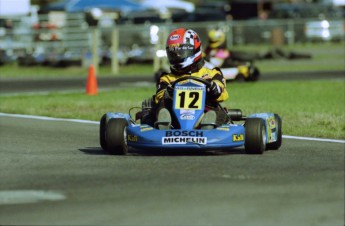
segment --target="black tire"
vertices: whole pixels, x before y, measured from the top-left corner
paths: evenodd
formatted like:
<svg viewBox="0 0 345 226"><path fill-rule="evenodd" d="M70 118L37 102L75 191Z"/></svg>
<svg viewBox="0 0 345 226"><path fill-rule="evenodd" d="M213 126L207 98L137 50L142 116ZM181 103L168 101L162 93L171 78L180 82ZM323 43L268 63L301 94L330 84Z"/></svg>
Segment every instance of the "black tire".
<svg viewBox="0 0 345 226"><path fill-rule="evenodd" d="M259 79L260 73L259 69L258 68L254 66L250 66L249 69L249 74L247 78L245 78L245 81L257 81Z"/></svg>
<svg viewBox="0 0 345 226"><path fill-rule="evenodd" d="M243 74L239 73L239 75L238 73L234 80L236 83L241 82L245 82L246 80L245 76Z"/></svg>
<svg viewBox="0 0 345 226"><path fill-rule="evenodd" d="M251 75L252 81L256 81L258 80L260 76L260 72L258 68L254 66L253 65L253 69L252 67L250 71Z"/></svg>
<svg viewBox="0 0 345 226"><path fill-rule="evenodd" d="M110 119L106 126L106 135L105 133L107 150L110 154L117 155L123 155L127 154L128 150L127 141L127 131L126 133L127 126L127 122L125 119L117 118L114 118Z"/></svg>
<svg viewBox="0 0 345 226"><path fill-rule="evenodd" d="M245 152L248 154L263 154L263 153L266 149L266 130L265 125L262 119L260 118L248 118L245 123Z"/></svg>
<svg viewBox="0 0 345 226"><path fill-rule="evenodd" d="M105 135L106 133L105 128L106 130L106 114L105 114L101 117L100 124L100 129L99 133L100 137L100 144L103 150L107 150L106 139Z"/></svg>
<svg viewBox="0 0 345 226"><path fill-rule="evenodd" d="M242 111L239 109L228 109L227 114L231 119L233 121L238 121L242 120Z"/></svg>
<svg viewBox="0 0 345 226"><path fill-rule="evenodd" d="M277 141L272 143L268 143L267 146L267 150L278 150L282 144L282 120L278 114L274 114L276 127L277 135Z"/></svg>

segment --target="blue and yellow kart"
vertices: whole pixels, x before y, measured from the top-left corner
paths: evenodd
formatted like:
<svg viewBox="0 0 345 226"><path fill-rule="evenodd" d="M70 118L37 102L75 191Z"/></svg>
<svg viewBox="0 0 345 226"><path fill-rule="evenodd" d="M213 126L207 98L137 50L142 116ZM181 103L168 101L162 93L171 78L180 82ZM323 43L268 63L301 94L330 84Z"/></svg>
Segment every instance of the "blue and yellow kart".
<svg viewBox="0 0 345 226"><path fill-rule="evenodd" d="M265 150L272 149L278 150L282 142L282 121L278 114L270 113L259 113L251 114L247 117L243 116L241 111L237 109L227 111L228 122L219 126L213 124L209 125L212 129L202 130L200 124L204 115L206 91L210 84L206 81L202 79L190 76L177 79L172 85L174 90L172 112L180 127L166 130L159 130L157 123L163 123L165 122L145 123L139 115L140 124L128 113L109 112L103 115L100 121L100 143L102 148L112 154L122 155L127 154L129 147L143 150L148 149L174 150L181 149L198 149L202 150L219 149L230 149L244 146L245 152L249 154L262 154ZM144 104L140 113L146 111L151 107L150 104Z"/></svg>

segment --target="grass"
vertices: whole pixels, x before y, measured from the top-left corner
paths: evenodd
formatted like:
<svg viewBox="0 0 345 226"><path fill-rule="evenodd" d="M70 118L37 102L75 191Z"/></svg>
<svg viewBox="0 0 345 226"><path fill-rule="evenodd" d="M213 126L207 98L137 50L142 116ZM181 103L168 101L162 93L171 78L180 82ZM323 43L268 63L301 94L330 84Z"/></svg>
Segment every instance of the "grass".
<svg viewBox="0 0 345 226"><path fill-rule="evenodd" d="M254 112L260 112L265 111L278 113L283 119L284 126L283 130L285 134L301 136L305 136L331 138L345 139L345 85L343 81L323 81L305 81L285 82L253 83L247 84L243 86L239 84L234 86L231 90L232 96L232 102L230 106L239 107L247 114Z"/></svg>
<svg viewBox="0 0 345 226"><path fill-rule="evenodd" d="M345 96L345 85L343 81L334 81L321 80L317 81L269 82L245 83L229 83L228 90L231 98L223 104L229 108L240 108L245 115L256 112L274 112L280 114L283 119L283 133L289 135L345 139ZM45 95L32 95L0 96L0 112L37 115L67 118L74 118L94 120L98 121L103 114L108 111L117 112L123 112L127 113L129 108L133 106L140 106L143 98L151 96L155 91L153 87L120 88L115 90L100 92L98 96L88 96L83 93L52 93Z"/></svg>
<svg viewBox="0 0 345 226"><path fill-rule="evenodd" d="M281 47L281 49L288 53L292 52L302 54L309 54L313 57L310 59L304 59L288 60L284 59L268 60L260 60L255 63L262 72L289 72L294 71L298 72L305 71L345 71L345 58L344 43L329 43L328 42L315 44L311 43L299 44L288 46ZM255 45L247 45L245 46L235 47L235 50L239 50L247 52L256 53L262 54L272 50L272 46L268 46L262 45L259 46Z"/></svg>
<svg viewBox="0 0 345 226"><path fill-rule="evenodd" d="M293 51L299 53L307 53L312 55L312 59L288 60L284 59L266 60L262 60L256 61L256 64L262 73L288 71L334 71L345 70L345 58L344 43L320 43L318 44L298 44L291 46L284 46L282 49L289 52ZM42 66L28 67L21 67L14 63L2 66L0 66L0 79L17 78L48 78L75 77L86 77L88 72L88 68L75 66L64 68ZM128 65L120 66L119 76L141 76L153 76L153 68L152 64L130 64ZM245 46L238 46L234 47L234 50L255 53L264 53L273 48L272 46L264 45L247 45ZM111 69L109 65L100 66L98 76L111 76Z"/></svg>
<svg viewBox="0 0 345 226"><path fill-rule="evenodd" d="M61 67L35 66L29 66L23 67L19 66L15 63L0 66L0 79L7 79L11 78L20 79L26 79L55 78L83 77L86 77L88 73L88 68L79 66ZM153 66L148 64L131 64L124 66L120 67L119 75L124 76L142 75L144 76L153 75ZM111 75L111 69L109 65L100 66L98 76L107 76Z"/></svg>
<svg viewBox="0 0 345 226"><path fill-rule="evenodd" d="M283 134L340 139L345 139L345 84L343 80L337 81L317 80L319 81L299 81L240 83L229 83L230 100L223 104L229 108L240 108L246 115L255 112L274 112L280 114L283 119ZM131 106L140 106L143 99L152 95L155 91L153 87L128 87L104 92L100 92L98 96L88 96L83 93L50 93L45 95L39 94L8 96L0 96L0 112L70 118L76 118L94 120L98 121L102 114L109 111L115 112L127 112ZM345 57L344 43L322 43L320 44L298 44L291 46L284 46L284 50L311 54L313 59L297 60L267 60L257 61L256 64L262 73L288 71L345 71L344 61ZM44 67L19 67L15 64L0 66L0 79L19 79L24 78L35 79L40 78L87 77L87 68L77 67L60 68ZM152 76L153 72L152 64L131 64L120 67L119 76L131 76L135 75ZM236 46L234 50L262 53L272 48L271 46L246 45L248 46ZM110 66L101 66L98 76L107 76L111 74Z"/></svg>

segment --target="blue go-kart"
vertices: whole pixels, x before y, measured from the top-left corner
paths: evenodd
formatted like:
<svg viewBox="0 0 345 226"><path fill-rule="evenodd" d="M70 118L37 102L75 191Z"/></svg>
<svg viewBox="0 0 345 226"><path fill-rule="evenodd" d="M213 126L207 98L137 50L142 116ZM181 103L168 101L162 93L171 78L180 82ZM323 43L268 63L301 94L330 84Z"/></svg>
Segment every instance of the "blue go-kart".
<svg viewBox="0 0 345 226"><path fill-rule="evenodd" d="M130 113L109 112L103 115L100 121L100 146L111 154L120 155L127 154L130 147L142 150L147 149L174 150L187 149L185 150L197 149L199 150L230 149L244 146L244 149L247 154L263 154L265 150L275 150L279 149L282 143L282 121L278 114L270 113L255 113L248 116L243 116L241 110L237 109L231 110L221 109L225 111L228 118L228 122L219 126L215 124L211 124L206 127L212 127L206 130L201 128L205 128L201 124L205 106L206 95L206 91L210 84L209 82L200 78L190 76L177 79L172 85L173 90L172 109L172 114L177 126L167 130L158 130L158 124L163 122L156 122L144 119L143 113L152 111L155 102L151 99L143 101L143 106L134 119Z"/></svg>

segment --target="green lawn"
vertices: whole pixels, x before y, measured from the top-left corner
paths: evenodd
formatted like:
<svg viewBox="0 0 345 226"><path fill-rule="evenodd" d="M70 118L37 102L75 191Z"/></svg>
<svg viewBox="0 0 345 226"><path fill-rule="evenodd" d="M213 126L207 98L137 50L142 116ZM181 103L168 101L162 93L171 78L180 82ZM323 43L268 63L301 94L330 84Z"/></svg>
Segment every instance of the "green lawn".
<svg viewBox="0 0 345 226"><path fill-rule="evenodd" d="M291 81L244 83L230 83L228 87L230 98L224 105L230 108L239 108L246 114L257 112L274 112L280 114L283 119L283 132L290 135L345 139L345 84L343 80L335 81L320 80L316 81ZM120 88L112 91L100 92L98 96L88 96L83 93L52 93L45 95L38 94L11 96L0 96L0 112L37 115L68 118L76 118L94 120L98 121L102 114L108 111L128 112L129 107L140 106L142 99L150 96L155 92L153 83L151 87L132 87ZM300 44L284 47L284 50L311 54L313 59L295 60L273 60L257 61L256 64L262 73L286 71L345 71L345 58L344 43L320 43L318 44ZM0 79L16 78L17 79L24 78L81 77L87 77L87 68L77 67L60 68L42 67L19 67L15 64L0 66ZM134 75L153 76L153 67L149 64L132 64L120 67L119 76L130 76ZM269 46L259 46L249 45L235 47L234 50L263 53L272 47ZM98 76L107 76L111 75L109 66L102 66Z"/></svg>
<svg viewBox="0 0 345 226"><path fill-rule="evenodd" d="M289 135L345 139L345 86L344 81L333 81L321 80L317 81L268 82L244 83L229 83L228 90L231 98L223 104L229 108L240 108L245 115L256 112L272 112L280 114L283 120L283 133ZM36 95L0 96L0 112L36 115L69 118L74 118L94 120L98 121L103 114L108 111L117 112L123 112L127 113L130 107L135 106L140 106L143 98L151 96L155 91L153 87L125 87L110 91L101 92L96 96L87 96L84 92L74 93L52 93L45 95Z"/></svg>
<svg viewBox="0 0 345 226"><path fill-rule="evenodd" d="M305 59L287 60L283 59L271 60L260 60L255 63L262 72L277 72L281 71L286 72L296 71L294 72L307 71L345 71L345 47L344 43L329 43L328 42L315 44L311 43L299 44L288 46L281 47L282 50L287 53L310 54L312 58L310 59ZM266 53L271 50L272 50L272 46L265 46L247 45L245 46L235 47L235 50L246 51L250 53L258 53L262 54Z"/></svg>

